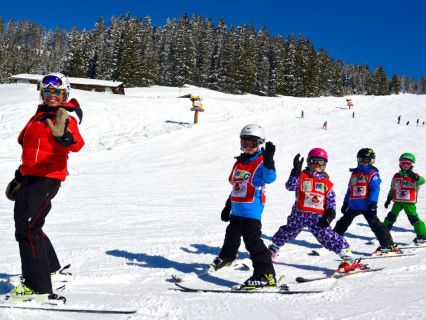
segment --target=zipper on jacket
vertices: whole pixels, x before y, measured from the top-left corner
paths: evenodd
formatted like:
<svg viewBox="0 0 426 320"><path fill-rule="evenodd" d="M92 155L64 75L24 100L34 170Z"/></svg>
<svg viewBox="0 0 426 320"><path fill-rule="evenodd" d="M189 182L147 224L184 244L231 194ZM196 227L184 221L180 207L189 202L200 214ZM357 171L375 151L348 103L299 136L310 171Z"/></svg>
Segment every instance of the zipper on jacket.
<svg viewBox="0 0 426 320"><path fill-rule="evenodd" d="M38 145L35 158L36 164L38 161L38 155L40 148L40 137L38 140Z"/></svg>

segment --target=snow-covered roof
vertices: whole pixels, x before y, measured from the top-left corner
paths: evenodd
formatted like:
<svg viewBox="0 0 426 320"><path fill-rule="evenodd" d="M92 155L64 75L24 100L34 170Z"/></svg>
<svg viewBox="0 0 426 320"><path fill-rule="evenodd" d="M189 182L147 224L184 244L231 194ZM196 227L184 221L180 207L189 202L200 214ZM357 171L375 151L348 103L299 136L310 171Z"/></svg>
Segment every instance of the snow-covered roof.
<svg viewBox="0 0 426 320"><path fill-rule="evenodd" d="M96 86L112 87L116 87L122 85L123 83L124 82L114 81L104 80L92 79L82 78L68 77L69 80L71 84L91 85ZM11 76L11 79L18 80L27 80L40 81L43 77L45 75L31 74L19 74Z"/></svg>

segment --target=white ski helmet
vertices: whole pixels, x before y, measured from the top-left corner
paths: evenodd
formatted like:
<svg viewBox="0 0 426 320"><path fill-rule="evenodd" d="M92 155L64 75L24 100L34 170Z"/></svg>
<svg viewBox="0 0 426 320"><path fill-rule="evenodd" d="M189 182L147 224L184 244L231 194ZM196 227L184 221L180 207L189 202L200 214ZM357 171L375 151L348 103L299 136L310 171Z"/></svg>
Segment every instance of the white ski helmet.
<svg viewBox="0 0 426 320"><path fill-rule="evenodd" d="M64 97L64 101L68 100L71 89L71 86L69 81L67 77L61 73L49 73L43 77L39 84L40 90L52 87L56 89L60 89L64 90L65 94Z"/></svg>
<svg viewBox="0 0 426 320"><path fill-rule="evenodd" d="M246 137L254 137L258 139L258 146L259 146L265 143L265 133L264 129L260 126L256 124L249 124L245 126L241 129L240 135L240 139Z"/></svg>

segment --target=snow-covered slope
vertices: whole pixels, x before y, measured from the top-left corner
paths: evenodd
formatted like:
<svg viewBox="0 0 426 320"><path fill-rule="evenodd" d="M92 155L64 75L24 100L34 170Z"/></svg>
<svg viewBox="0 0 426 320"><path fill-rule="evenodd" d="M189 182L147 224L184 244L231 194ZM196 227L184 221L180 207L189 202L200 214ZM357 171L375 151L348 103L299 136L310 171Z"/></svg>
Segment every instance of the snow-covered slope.
<svg viewBox="0 0 426 320"><path fill-rule="evenodd" d="M275 265L277 274L286 276L288 285L295 289L326 288L325 293L303 296L202 294L171 291L174 285L168 280L172 274L189 273L205 267L218 253L223 242L226 224L220 221L220 213L230 189L227 179L235 157L239 152L239 132L246 123L257 123L265 127L267 138L277 146L275 158L278 178L274 184L267 186L267 203L263 218L264 239L267 245L280 225L284 224L294 201L294 195L283 188L296 153L306 154L312 147L324 147L330 155L327 170L335 184L338 207L338 216L349 176L348 169L356 164L356 152L363 147L373 148L377 155L376 164L383 180L378 214L382 220L387 213L383 206L393 173L397 171L399 154L408 151L415 153L418 160L414 171L426 174L426 127L416 126L416 119L426 120L426 96L405 95L381 97L353 96L354 109L347 110L345 98L310 98L239 96L220 93L195 87L175 88L165 87L127 89L125 96L74 90L71 95L79 100L84 112L81 130L87 144L81 152L70 156L70 174L53 203L53 208L47 219L45 231L51 239L63 264L72 263L73 278L65 291L70 306L137 309L137 314L122 319L397 319L425 319L426 248L417 250L415 256L369 261L372 267L386 267L384 271L309 284L295 284L295 276L317 275L332 272L338 265L334 253L326 253L317 258L306 254L319 247L312 235L303 231L296 240L282 248L280 257ZM0 186L6 187L19 163L20 147L16 141L17 135L34 111L38 100L34 86L0 85ZM20 272L18 246L14 239L13 204L4 197L0 202L0 239L2 243L0 259L0 294L12 287L8 280ZM376 247L365 244L373 235L363 218L358 216L346 235L355 253L365 256ZM250 276L250 272L236 271L198 281L197 286L220 287L243 281ZM0 319L58 319L58 314L12 310L0 310ZM392 233L395 241L407 243L415 237L406 215L402 212ZM176 98L189 92L202 96L206 112L200 114L198 126L192 126L193 116L189 99ZM421 190L418 202L419 215L425 220L426 190ZM61 319L105 319L105 316L61 314ZM249 257L242 244L240 258L249 262ZM320 130L324 121L328 121L328 130ZM402 125L396 125L398 115L402 116ZM299 118L303 109L305 118Z"/></svg>

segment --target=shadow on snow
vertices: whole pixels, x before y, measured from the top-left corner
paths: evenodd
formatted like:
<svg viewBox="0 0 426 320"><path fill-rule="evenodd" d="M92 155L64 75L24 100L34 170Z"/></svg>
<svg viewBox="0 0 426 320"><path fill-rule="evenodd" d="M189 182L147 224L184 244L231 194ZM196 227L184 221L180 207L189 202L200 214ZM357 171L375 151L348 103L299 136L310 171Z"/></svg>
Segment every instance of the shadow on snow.
<svg viewBox="0 0 426 320"><path fill-rule="evenodd" d="M143 253L134 253L122 250L115 249L113 250L106 251L106 254L116 257L128 259L127 264L144 268L173 269L179 272L184 273L200 272L208 268L208 264L196 263L187 263L174 261L159 255L151 255ZM192 249L181 247L182 250L189 253L200 254L209 254L218 255L220 248L218 247L213 247L202 244L191 244ZM207 275L200 278L204 281L228 287L238 283L235 282L219 278L213 275ZM238 253L239 259L249 258L248 252Z"/></svg>
<svg viewBox="0 0 426 320"><path fill-rule="evenodd" d="M406 232L415 233L413 229L407 229L402 227L398 227L394 225L391 230L391 232ZM369 225L365 223L359 223L356 225L363 226L369 227Z"/></svg>
<svg viewBox="0 0 426 320"><path fill-rule="evenodd" d="M14 286L10 281L12 277L17 277L21 275L19 274L14 274L0 273L0 294L4 294L8 293L12 290Z"/></svg>

